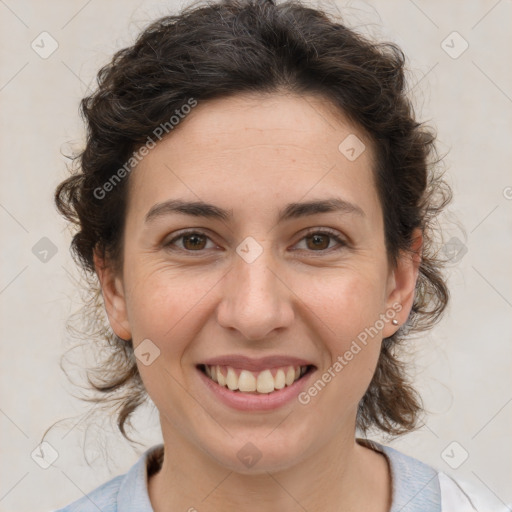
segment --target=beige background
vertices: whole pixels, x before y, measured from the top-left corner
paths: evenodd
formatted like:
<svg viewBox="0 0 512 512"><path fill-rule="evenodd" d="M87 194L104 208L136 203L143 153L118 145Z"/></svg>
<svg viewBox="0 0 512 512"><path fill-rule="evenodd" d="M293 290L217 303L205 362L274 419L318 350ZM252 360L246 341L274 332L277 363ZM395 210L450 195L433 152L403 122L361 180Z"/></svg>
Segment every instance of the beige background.
<svg viewBox="0 0 512 512"><path fill-rule="evenodd" d="M65 175L65 158L60 154L80 144L83 129L78 114L78 102L93 84L94 74L117 49L131 43L136 34L154 17L178 10L181 3L133 0L103 1L46 1L0 0L0 171L0 222L2 237L0 269L1 346L0 387L0 511L46 511L66 505L116 475L126 471L146 448L161 441L156 411L148 407L138 413L136 423L142 445L136 449L100 424L84 432L85 421L76 426L73 418L54 429L46 438L59 455L50 468L42 469L31 457L47 427L61 418L72 417L86 410L59 367L59 358L70 345L65 319L80 306L80 296L71 278L77 274L68 251L70 236L52 204L54 188ZM437 128L455 198L450 211L466 230L466 234L447 223L446 240L456 235L465 254L449 268L452 302L444 321L418 344L416 359L416 382L431 413L424 428L390 444L395 447L465 481L496 504L495 511L512 507L512 455L511 450L512 388L510 384L512 345L512 279L510 262L512 217L511 132L512 108L512 53L512 1L381 0L373 2L321 3L328 10L341 9L351 27L399 43L408 56L418 111ZM58 42L58 49L45 60L30 47L45 30ZM457 58L450 57L441 44L455 30L470 46ZM58 252L43 263L32 251L44 236L52 242ZM459 52L465 41L452 35L447 40L452 52ZM456 470L449 466L461 461L467 451L468 457ZM108 465L103 458L108 451Z"/></svg>

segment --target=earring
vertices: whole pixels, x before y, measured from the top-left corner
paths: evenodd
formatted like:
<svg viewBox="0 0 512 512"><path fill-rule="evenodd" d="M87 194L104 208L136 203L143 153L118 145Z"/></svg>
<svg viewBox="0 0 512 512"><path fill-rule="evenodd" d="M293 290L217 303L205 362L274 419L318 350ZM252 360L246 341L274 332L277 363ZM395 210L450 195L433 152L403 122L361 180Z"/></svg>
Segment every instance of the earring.
<svg viewBox="0 0 512 512"><path fill-rule="evenodd" d="M398 321L395 319L393 319L392 322L392 324L396 326L398 325Z"/></svg>

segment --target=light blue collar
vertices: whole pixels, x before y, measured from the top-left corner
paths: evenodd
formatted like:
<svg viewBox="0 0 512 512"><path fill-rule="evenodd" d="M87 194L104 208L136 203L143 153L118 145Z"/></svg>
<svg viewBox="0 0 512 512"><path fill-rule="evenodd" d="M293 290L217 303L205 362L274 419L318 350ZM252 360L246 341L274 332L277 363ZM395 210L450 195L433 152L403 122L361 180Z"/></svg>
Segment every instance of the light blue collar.
<svg viewBox="0 0 512 512"><path fill-rule="evenodd" d="M163 443L149 448L130 469L126 474L121 484L117 497L117 507L116 512L154 512L150 502L148 488L147 460L151 452L162 449Z"/></svg>
<svg viewBox="0 0 512 512"><path fill-rule="evenodd" d="M404 454L392 448L367 439L357 439L358 443L373 449L383 454L387 459L391 470L392 490L392 504L390 512L441 512L441 494L438 473L435 469L420 461Z"/></svg>
<svg viewBox="0 0 512 512"><path fill-rule="evenodd" d="M408 456L392 448L367 439L357 439L358 443L380 452L387 458L391 470L392 490L392 504L390 512L441 512L441 499L438 475L436 470L416 459ZM117 512L153 512L149 498L148 488L147 463L148 456L154 451L162 449L163 443L150 448L142 455L134 466L127 472L122 480L117 497Z"/></svg>

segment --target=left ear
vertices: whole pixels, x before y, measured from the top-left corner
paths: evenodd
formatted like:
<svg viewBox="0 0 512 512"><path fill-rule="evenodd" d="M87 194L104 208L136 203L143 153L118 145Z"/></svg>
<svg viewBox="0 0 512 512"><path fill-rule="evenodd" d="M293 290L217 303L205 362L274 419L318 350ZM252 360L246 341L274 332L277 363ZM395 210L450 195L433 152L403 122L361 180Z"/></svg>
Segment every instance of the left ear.
<svg viewBox="0 0 512 512"><path fill-rule="evenodd" d="M394 334L398 329L402 325L406 322L413 304L420 264L422 259L423 238L421 229L417 228L413 231L410 251L404 251L400 253L397 263L395 268L391 270L388 280L388 284L386 306L386 311L396 311L394 318L398 321L398 326L394 326L391 321L387 322L383 330L383 337L386 338Z"/></svg>

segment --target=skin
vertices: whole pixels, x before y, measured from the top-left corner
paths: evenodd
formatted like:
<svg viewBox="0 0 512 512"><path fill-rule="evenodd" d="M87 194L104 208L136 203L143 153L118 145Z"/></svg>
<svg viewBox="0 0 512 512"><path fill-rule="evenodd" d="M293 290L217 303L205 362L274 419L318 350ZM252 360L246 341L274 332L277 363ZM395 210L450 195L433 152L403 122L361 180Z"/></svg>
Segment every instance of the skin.
<svg viewBox="0 0 512 512"><path fill-rule="evenodd" d="M404 324L412 306L422 240L418 232L413 256L404 254L395 269L389 265L385 249L383 219L372 171L373 153L370 139L319 97L301 97L284 94L238 96L198 104L171 134L156 145L130 174L122 273L115 274L113 267L96 255L95 261L109 320L117 335L137 345L149 338L161 353L148 367L136 360L147 392L159 410L166 456L161 470L148 481L149 495L154 510L249 511L389 511L391 500L390 472L384 456L355 442L356 409L370 382L378 360L382 338L392 335L398 328L389 322L307 406L294 401L274 411L240 412L207 397L195 365L210 357L238 353L253 357L283 354L305 358L317 366L315 381L349 348L352 341L395 304L403 305L395 319ZM174 198L207 202L233 211L233 219L226 221L171 214L145 225L144 217L153 205ZM336 196L360 206L365 216L332 212L277 223L277 214L287 203L323 199ZM365 143L367 149L354 161L349 161L337 147L351 133ZM236 247L248 236L253 237L264 251L250 264L237 254ZM236 455L249 440L263 455L255 465L248 469ZM342 245L327 236L317 245L307 237L309 228L334 229L347 244ZM184 228L200 228L207 238L199 237L198 248L181 237L166 247Z"/></svg>

